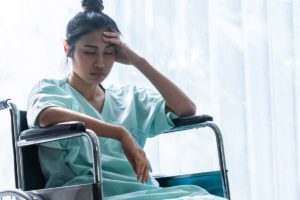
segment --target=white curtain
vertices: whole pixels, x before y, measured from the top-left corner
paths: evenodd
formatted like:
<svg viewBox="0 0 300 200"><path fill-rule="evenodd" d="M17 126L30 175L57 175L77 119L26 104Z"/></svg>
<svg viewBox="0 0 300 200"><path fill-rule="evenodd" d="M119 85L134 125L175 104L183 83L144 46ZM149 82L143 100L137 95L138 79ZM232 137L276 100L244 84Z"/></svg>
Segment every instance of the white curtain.
<svg viewBox="0 0 300 200"><path fill-rule="evenodd" d="M105 12L115 19L123 34L123 39L136 51L147 58L154 66L178 85L191 97L198 107L197 114L211 114L223 133L227 165L232 199L237 200L300 200L300 194L300 29L300 0L294 0L155 0L104 0ZM21 109L26 109L26 98L33 84L38 80L45 77L61 77L65 75L65 59L62 46L66 24L70 18L80 10L80 1L68 0L53 0L49 1L31 0L12 0L3 2L0 14L0 99L11 98L18 104ZM210 130L199 129L194 133L190 132L167 135L150 140L146 147L154 173L172 174L213 170L218 170L214 140ZM0 135L0 189L13 187L13 176L8 117L8 112L0 112ZM153 87L142 75L131 66L116 65L105 84L134 84L144 87Z"/></svg>

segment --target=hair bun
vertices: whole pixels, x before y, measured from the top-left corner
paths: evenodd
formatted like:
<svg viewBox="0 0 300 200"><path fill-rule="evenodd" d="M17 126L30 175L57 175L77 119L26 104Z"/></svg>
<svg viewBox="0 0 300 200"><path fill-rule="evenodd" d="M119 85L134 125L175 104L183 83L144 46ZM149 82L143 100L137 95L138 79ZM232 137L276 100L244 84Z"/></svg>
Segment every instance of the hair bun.
<svg viewBox="0 0 300 200"><path fill-rule="evenodd" d="M104 10L103 1L101 0L82 0L81 3L81 5L84 11L91 11L98 12L102 12L103 8Z"/></svg>

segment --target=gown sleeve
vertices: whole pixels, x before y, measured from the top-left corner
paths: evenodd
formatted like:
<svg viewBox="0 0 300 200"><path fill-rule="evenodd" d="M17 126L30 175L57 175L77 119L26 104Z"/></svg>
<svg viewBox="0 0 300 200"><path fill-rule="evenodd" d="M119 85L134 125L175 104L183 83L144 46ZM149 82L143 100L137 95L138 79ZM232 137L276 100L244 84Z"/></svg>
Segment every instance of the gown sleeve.
<svg viewBox="0 0 300 200"><path fill-rule="evenodd" d="M32 90L29 96L27 104L27 114L28 126L32 128L33 127L39 127L38 120L39 114L45 109L51 107L61 107L69 109L72 109L76 104L74 103L75 99L63 89L58 81L52 80L43 79L35 85L35 86Z"/></svg>
<svg viewBox="0 0 300 200"><path fill-rule="evenodd" d="M147 137L153 137L157 135L174 127L172 120L178 117L175 114L171 112L166 113L166 104L164 100L160 94L150 89L142 89L136 88L134 93L136 109L137 121L140 127L147 135Z"/></svg>

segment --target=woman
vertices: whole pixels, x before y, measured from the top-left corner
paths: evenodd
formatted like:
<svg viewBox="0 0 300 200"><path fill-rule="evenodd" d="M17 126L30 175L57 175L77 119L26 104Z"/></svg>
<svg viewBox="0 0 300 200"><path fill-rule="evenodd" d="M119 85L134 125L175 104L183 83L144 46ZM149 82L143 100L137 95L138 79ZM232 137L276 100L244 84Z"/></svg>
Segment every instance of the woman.
<svg viewBox="0 0 300 200"><path fill-rule="evenodd" d="M143 147L147 137L152 137L172 127L171 119L177 116L183 116L194 115L196 109L194 103L175 85L154 68L148 61L131 50L120 38L120 32L114 21L102 12L103 6L101 0L83 0L82 5L84 11L77 14L67 25L67 32L64 47L67 57L71 58L73 67L72 73L64 79L60 80L46 79L40 81L32 91L28 103L28 123L30 127L43 127L60 122L73 121L83 121L89 129L93 130L99 137L103 175L103 186L105 199L162 199L204 195L208 195L206 191L196 186L184 186L165 189L159 188L157 183L149 174L149 165ZM53 187L92 182L92 162L90 156L88 143L83 139L69 139L64 141L48 143L39 147L39 156L42 170L47 182L45 187ZM109 75L114 62L135 66L155 86L159 93L133 86L125 86L118 88L113 87L104 89L100 83Z"/></svg>

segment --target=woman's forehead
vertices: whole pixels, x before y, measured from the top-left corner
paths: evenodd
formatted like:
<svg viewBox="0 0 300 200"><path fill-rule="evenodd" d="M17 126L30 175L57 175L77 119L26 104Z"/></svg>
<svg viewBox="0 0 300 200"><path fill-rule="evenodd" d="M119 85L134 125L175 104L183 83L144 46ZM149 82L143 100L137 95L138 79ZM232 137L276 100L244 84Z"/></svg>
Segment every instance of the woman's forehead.
<svg viewBox="0 0 300 200"><path fill-rule="evenodd" d="M80 37L81 38L77 41L82 43L91 42L103 42L104 44L103 36L103 32L105 31L101 30L95 30L97 31L93 31Z"/></svg>

